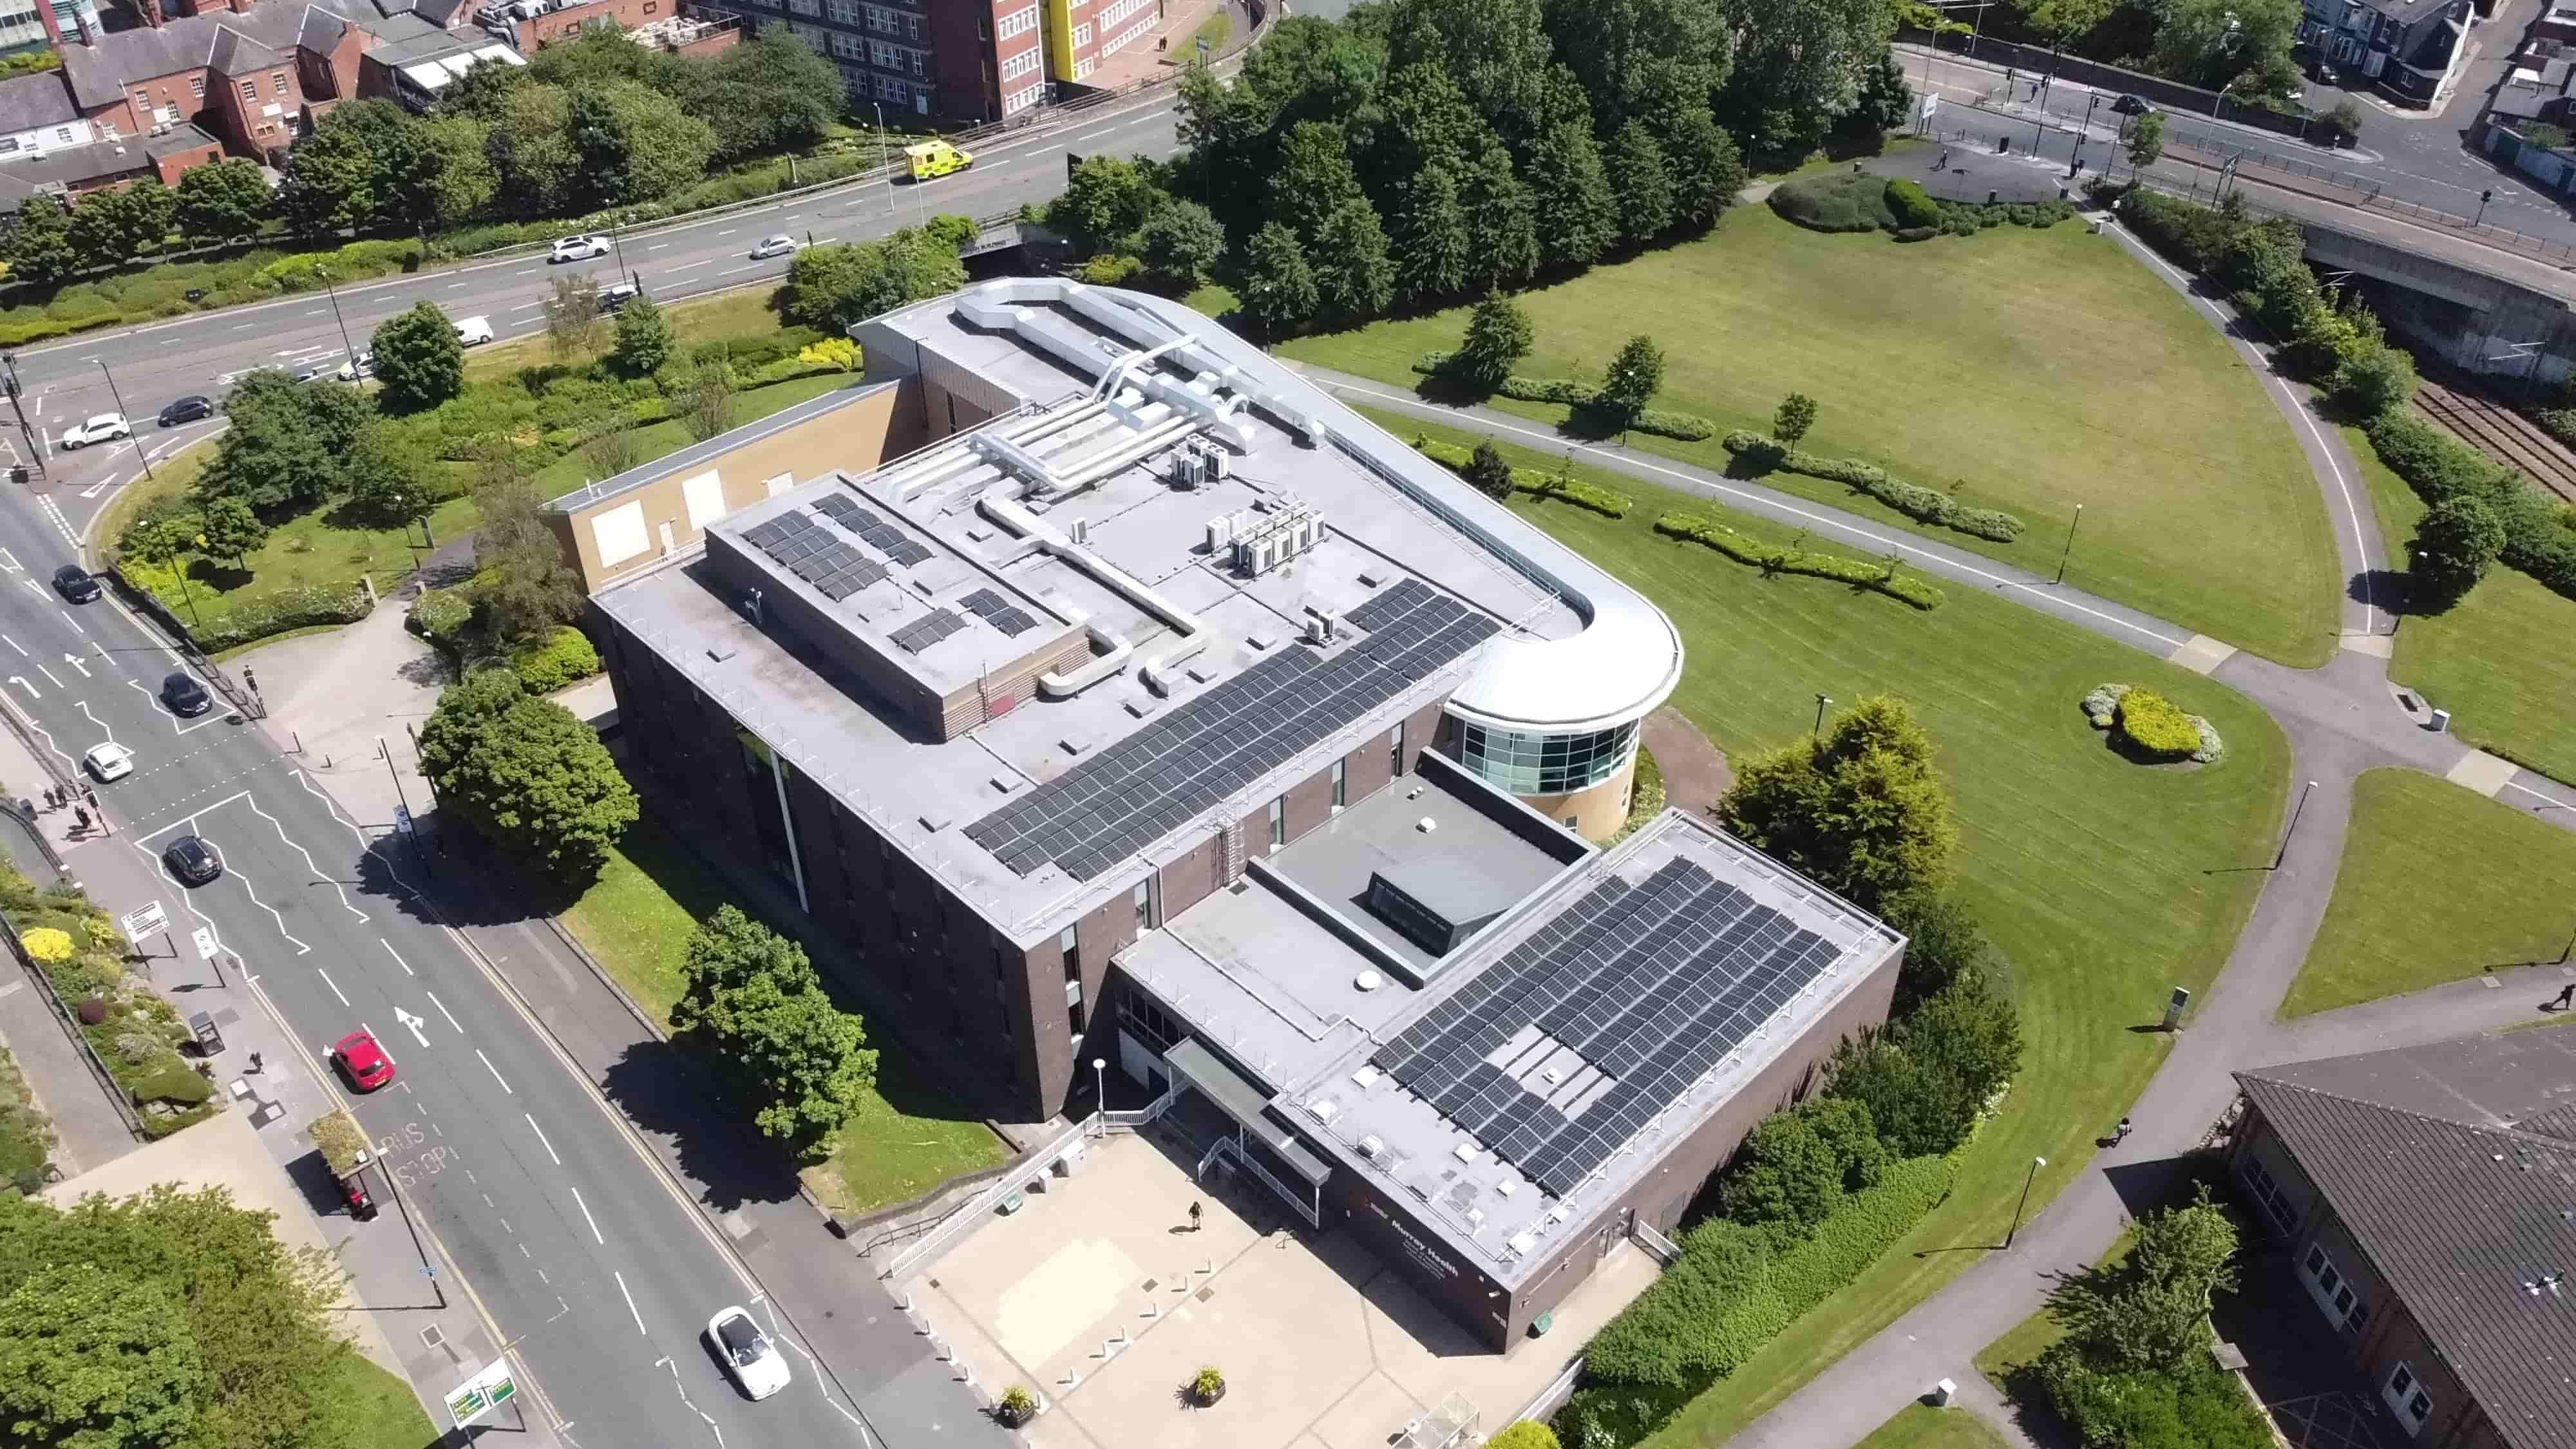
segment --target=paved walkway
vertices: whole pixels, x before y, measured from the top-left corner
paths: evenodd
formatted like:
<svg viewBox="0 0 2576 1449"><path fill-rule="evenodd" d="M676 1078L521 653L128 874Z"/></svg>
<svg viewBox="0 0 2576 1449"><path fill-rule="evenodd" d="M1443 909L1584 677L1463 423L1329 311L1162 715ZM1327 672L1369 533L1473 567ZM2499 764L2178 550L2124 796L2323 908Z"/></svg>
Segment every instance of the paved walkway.
<svg viewBox="0 0 2576 1449"><path fill-rule="evenodd" d="M2350 453L2233 310L2111 223L2108 232L2222 331L2294 431L2321 493L2344 581L2337 651L2317 669L2291 669L2105 599L2052 584L2047 578L1778 491L1606 444L1572 443L1593 464L1908 561L1965 587L1982 588L2234 686L2268 711L2289 737L2296 796L2280 858L2219 974L2131 1114L2140 1126L2023 1226L2012 1252L1992 1254L1815 1377L1731 1441L1739 1449L1808 1449L1857 1443L1938 1380L1973 1381L1972 1354L2042 1307L2053 1273L2095 1261L2119 1233L2130 1195L2150 1190L2162 1167L2199 1144L2236 1093L2231 1071L2239 1067L2433 1041L2533 1020L2565 968L2533 967L2491 988L2477 980L2286 1023L2275 1018L2330 902L2359 772L2403 765L2462 782L2575 831L2576 791L2419 727L2397 703L2386 671L2399 619L2390 612L2388 555ZM1473 427L1556 450L1569 440L1497 409L1439 405L1366 379L1306 368L1309 377L1352 402ZM1960 1400L2016 1443L2026 1442L1995 1395L1977 1391Z"/></svg>
<svg viewBox="0 0 2576 1449"><path fill-rule="evenodd" d="M1652 756L1666 783L1666 803L1696 814L1709 812L1734 781L1723 753L1678 708L1666 704L1645 719L1641 730L1644 747Z"/></svg>

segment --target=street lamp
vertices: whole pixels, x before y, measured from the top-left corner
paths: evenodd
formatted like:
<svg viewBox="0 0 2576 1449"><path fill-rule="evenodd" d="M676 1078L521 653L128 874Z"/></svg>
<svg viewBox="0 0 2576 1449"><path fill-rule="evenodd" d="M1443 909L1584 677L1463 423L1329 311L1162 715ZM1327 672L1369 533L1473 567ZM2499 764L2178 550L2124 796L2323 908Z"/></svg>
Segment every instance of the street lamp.
<svg viewBox="0 0 2576 1449"><path fill-rule="evenodd" d="M113 376L103 358L95 359L108 383L120 417L125 414L125 406L122 401L121 393L114 383ZM148 453L139 441L135 441L135 448L142 465L143 474L148 481L152 478Z"/></svg>
<svg viewBox="0 0 2576 1449"><path fill-rule="evenodd" d="M1811 733L1819 739L1826 709L1833 703L1830 697L1822 693L1817 693L1815 697L1817 708L1815 724Z"/></svg>
<svg viewBox="0 0 2576 1449"><path fill-rule="evenodd" d="M2054 580L2055 584L2062 585L2064 575L2071 552L2072 543L2079 525L2084 504L2078 502L2073 516Z"/></svg>
<svg viewBox="0 0 2576 1449"><path fill-rule="evenodd" d="M350 338L345 319L337 302L336 290L332 285L332 277L327 267L317 266L314 272L323 280L344 345L344 354L350 360L353 376L355 372L356 352Z"/></svg>
<svg viewBox="0 0 2576 1449"><path fill-rule="evenodd" d="M38 446L35 434L26 416L21 398L22 391L16 369L16 353L0 354L0 365L6 368L5 389L13 409L30 461L40 475L48 473L42 450Z"/></svg>
<svg viewBox="0 0 2576 1449"><path fill-rule="evenodd" d="M888 158L885 124L883 120L881 103L871 102L875 114L880 153L880 169L884 172L889 198L889 221L894 221L898 210L893 187L893 175Z"/></svg>
<svg viewBox="0 0 2576 1449"><path fill-rule="evenodd" d="M2003 1249L2008 1251L2013 1245L2037 1171L2046 1166L2046 1157L2035 1155L2032 1160Z"/></svg>
<svg viewBox="0 0 2576 1449"><path fill-rule="evenodd" d="M1106 1100L1105 1093L1105 1057L1094 1057L1091 1062L1095 1072L1095 1119L1105 1127Z"/></svg>
<svg viewBox="0 0 2576 1449"><path fill-rule="evenodd" d="M2293 836L2310 793L2317 785L2313 779L2304 783L2270 869L2277 871L2285 860L2287 848Z"/></svg>

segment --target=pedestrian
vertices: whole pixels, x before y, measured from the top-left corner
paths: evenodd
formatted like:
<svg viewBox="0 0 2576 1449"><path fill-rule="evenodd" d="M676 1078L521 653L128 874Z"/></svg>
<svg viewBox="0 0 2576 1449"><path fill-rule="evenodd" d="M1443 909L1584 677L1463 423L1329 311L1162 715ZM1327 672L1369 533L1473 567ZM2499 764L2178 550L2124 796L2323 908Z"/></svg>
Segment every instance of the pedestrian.
<svg viewBox="0 0 2576 1449"><path fill-rule="evenodd" d="M249 1062L248 1069L250 1073L256 1074L263 1071L263 1061L262 1054L256 1050L249 1054Z"/></svg>
<svg viewBox="0 0 2576 1449"><path fill-rule="evenodd" d="M49 785L44 791L47 810L59 809L62 803L60 788Z"/></svg>
<svg viewBox="0 0 2576 1449"><path fill-rule="evenodd" d="M2123 1116L2116 1125L2113 1140L2115 1146L2124 1141L2127 1136L2133 1131L2130 1117Z"/></svg>
<svg viewBox="0 0 2576 1449"><path fill-rule="evenodd" d="M2550 1002L2543 1005L2544 1010L2566 1011L2576 1004L2576 982L2563 987L2561 992Z"/></svg>
<svg viewBox="0 0 2576 1449"><path fill-rule="evenodd" d="M75 833L86 832L90 827L90 815L86 808L75 807Z"/></svg>
<svg viewBox="0 0 2576 1449"><path fill-rule="evenodd" d="M1194 1201L1189 1206L1188 1213L1190 1224L1190 1230L1194 1233L1201 1230L1203 1209L1201 1202Z"/></svg>

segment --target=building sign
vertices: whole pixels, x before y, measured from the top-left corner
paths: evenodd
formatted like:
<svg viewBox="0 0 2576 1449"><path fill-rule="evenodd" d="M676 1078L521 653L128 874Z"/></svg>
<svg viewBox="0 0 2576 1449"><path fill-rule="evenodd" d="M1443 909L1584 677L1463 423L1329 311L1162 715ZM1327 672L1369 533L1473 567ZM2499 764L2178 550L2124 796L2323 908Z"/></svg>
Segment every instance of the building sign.
<svg viewBox="0 0 2576 1449"><path fill-rule="evenodd" d="M1405 1224L1388 1213L1382 1205L1372 1199L1369 1205L1371 1211L1389 1227L1401 1241L1408 1256L1437 1280L1458 1276L1460 1270L1447 1258L1415 1235Z"/></svg>

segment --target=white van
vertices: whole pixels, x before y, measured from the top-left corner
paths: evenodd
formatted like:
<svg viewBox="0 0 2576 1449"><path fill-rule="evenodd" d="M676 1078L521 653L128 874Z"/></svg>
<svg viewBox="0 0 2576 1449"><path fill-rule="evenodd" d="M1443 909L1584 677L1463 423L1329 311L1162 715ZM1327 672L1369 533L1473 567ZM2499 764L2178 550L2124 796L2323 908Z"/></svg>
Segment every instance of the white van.
<svg viewBox="0 0 2576 1449"><path fill-rule="evenodd" d="M493 342L494 334L487 317L476 316L457 321L454 325L459 342L467 347Z"/></svg>

